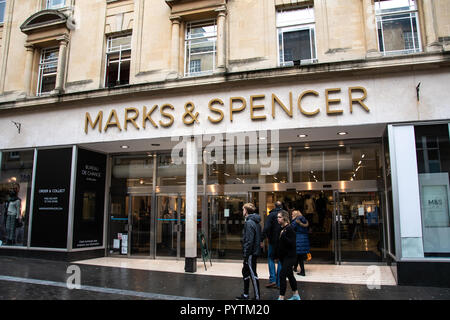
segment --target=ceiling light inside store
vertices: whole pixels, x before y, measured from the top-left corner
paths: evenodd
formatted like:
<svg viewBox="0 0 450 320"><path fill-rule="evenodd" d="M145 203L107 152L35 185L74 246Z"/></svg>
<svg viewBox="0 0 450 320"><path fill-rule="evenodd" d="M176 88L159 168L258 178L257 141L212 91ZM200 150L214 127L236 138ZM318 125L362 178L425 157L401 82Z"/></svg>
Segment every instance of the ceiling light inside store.
<svg viewBox="0 0 450 320"><path fill-rule="evenodd" d="M126 145L121 145L120 148L124 149L128 149L130 147Z"/></svg>
<svg viewBox="0 0 450 320"><path fill-rule="evenodd" d="M345 132L339 132L336 134L341 135L346 135L349 133Z"/></svg>
<svg viewBox="0 0 450 320"><path fill-rule="evenodd" d="M297 135L299 138L304 138L308 136L307 134L301 134Z"/></svg>

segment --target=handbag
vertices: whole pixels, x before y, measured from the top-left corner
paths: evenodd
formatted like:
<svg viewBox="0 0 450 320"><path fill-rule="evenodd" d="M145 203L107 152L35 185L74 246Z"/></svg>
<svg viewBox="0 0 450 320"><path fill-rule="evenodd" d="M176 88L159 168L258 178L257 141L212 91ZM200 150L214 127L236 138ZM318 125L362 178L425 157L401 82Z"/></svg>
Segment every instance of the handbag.
<svg viewBox="0 0 450 320"><path fill-rule="evenodd" d="M306 260L307 262L311 260L312 258L311 252L310 254L309 251L306 255Z"/></svg>

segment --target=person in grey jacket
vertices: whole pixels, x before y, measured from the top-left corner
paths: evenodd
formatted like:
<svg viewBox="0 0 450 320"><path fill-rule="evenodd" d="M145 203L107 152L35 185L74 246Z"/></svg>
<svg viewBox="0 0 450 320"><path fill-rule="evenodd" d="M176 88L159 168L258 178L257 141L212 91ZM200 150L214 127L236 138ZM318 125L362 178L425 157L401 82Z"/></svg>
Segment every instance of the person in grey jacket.
<svg viewBox="0 0 450 320"><path fill-rule="evenodd" d="M255 206L251 203L243 204L243 214L245 221L242 238L243 254L243 265L242 272L244 283L244 293L235 299L242 300L249 300L249 293L250 279L254 289L255 299L260 300L260 294L259 281L256 269L257 263L257 258L261 253L261 248L260 244L261 240L261 228L260 224L261 220L260 216L256 212Z"/></svg>

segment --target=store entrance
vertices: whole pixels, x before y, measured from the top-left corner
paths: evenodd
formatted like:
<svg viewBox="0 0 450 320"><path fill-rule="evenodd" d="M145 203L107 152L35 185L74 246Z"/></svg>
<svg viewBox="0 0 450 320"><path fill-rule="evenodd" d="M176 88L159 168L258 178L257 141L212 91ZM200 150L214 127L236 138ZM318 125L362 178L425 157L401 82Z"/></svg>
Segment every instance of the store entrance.
<svg viewBox="0 0 450 320"><path fill-rule="evenodd" d="M158 194L156 197L156 203L157 207L156 214L156 233L156 256L165 257L173 257L180 258L185 257L185 243L186 221L186 198L185 194L178 193L176 194ZM202 221L201 218L202 201L203 197L198 195L197 200L197 233L201 230Z"/></svg>
<svg viewBox="0 0 450 320"><path fill-rule="evenodd" d="M157 195L156 240L156 254L159 256L163 256L182 257L182 246L184 249L185 227L185 196L180 194L176 195Z"/></svg>
<svg viewBox="0 0 450 320"><path fill-rule="evenodd" d="M242 247L241 240L244 221L242 214L242 206L249 201L249 197L248 193L233 194L208 196L208 203L209 225L209 240L212 257L216 259L234 259L238 260L242 259Z"/></svg>
<svg viewBox="0 0 450 320"><path fill-rule="evenodd" d="M276 201L281 201L285 209L290 213L294 210L299 210L306 218L310 224L309 231L309 238L312 256L314 257L314 263L335 263L335 238L333 232L333 212L334 208L333 195L333 191L310 191L306 192L292 191L286 192L269 192L267 195L267 209L272 210Z"/></svg>
<svg viewBox="0 0 450 320"><path fill-rule="evenodd" d="M288 213L295 209L299 209L310 223L309 238L313 263L332 263L339 264L347 262L382 262L383 235L382 218L380 204L380 197L378 192L343 192L328 190L318 191L269 192L267 196L267 209L273 209L275 201L281 201Z"/></svg>
<svg viewBox="0 0 450 320"><path fill-rule="evenodd" d="M342 192L334 191L334 198L335 234L337 240L335 248L335 263L348 262L379 262L383 261L383 239L382 214L380 196L380 192Z"/></svg>

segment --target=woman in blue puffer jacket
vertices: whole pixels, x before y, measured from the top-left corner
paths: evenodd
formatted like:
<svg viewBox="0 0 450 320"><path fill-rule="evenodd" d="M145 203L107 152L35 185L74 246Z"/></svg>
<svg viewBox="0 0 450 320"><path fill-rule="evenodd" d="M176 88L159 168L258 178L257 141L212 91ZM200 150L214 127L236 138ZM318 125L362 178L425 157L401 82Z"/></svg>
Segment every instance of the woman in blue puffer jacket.
<svg viewBox="0 0 450 320"><path fill-rule="evenodd" d="M297 269L297 266L300 265L300 272L297 273L298 275L305 276L304 261L306 260L306 256L310 251L310 246L308 232L309 223L299 210L294 210L292 213L292 218L291 227L295 230L296 234L296 244L297 260L295 266L294 264L294 269Z"/></svg>

